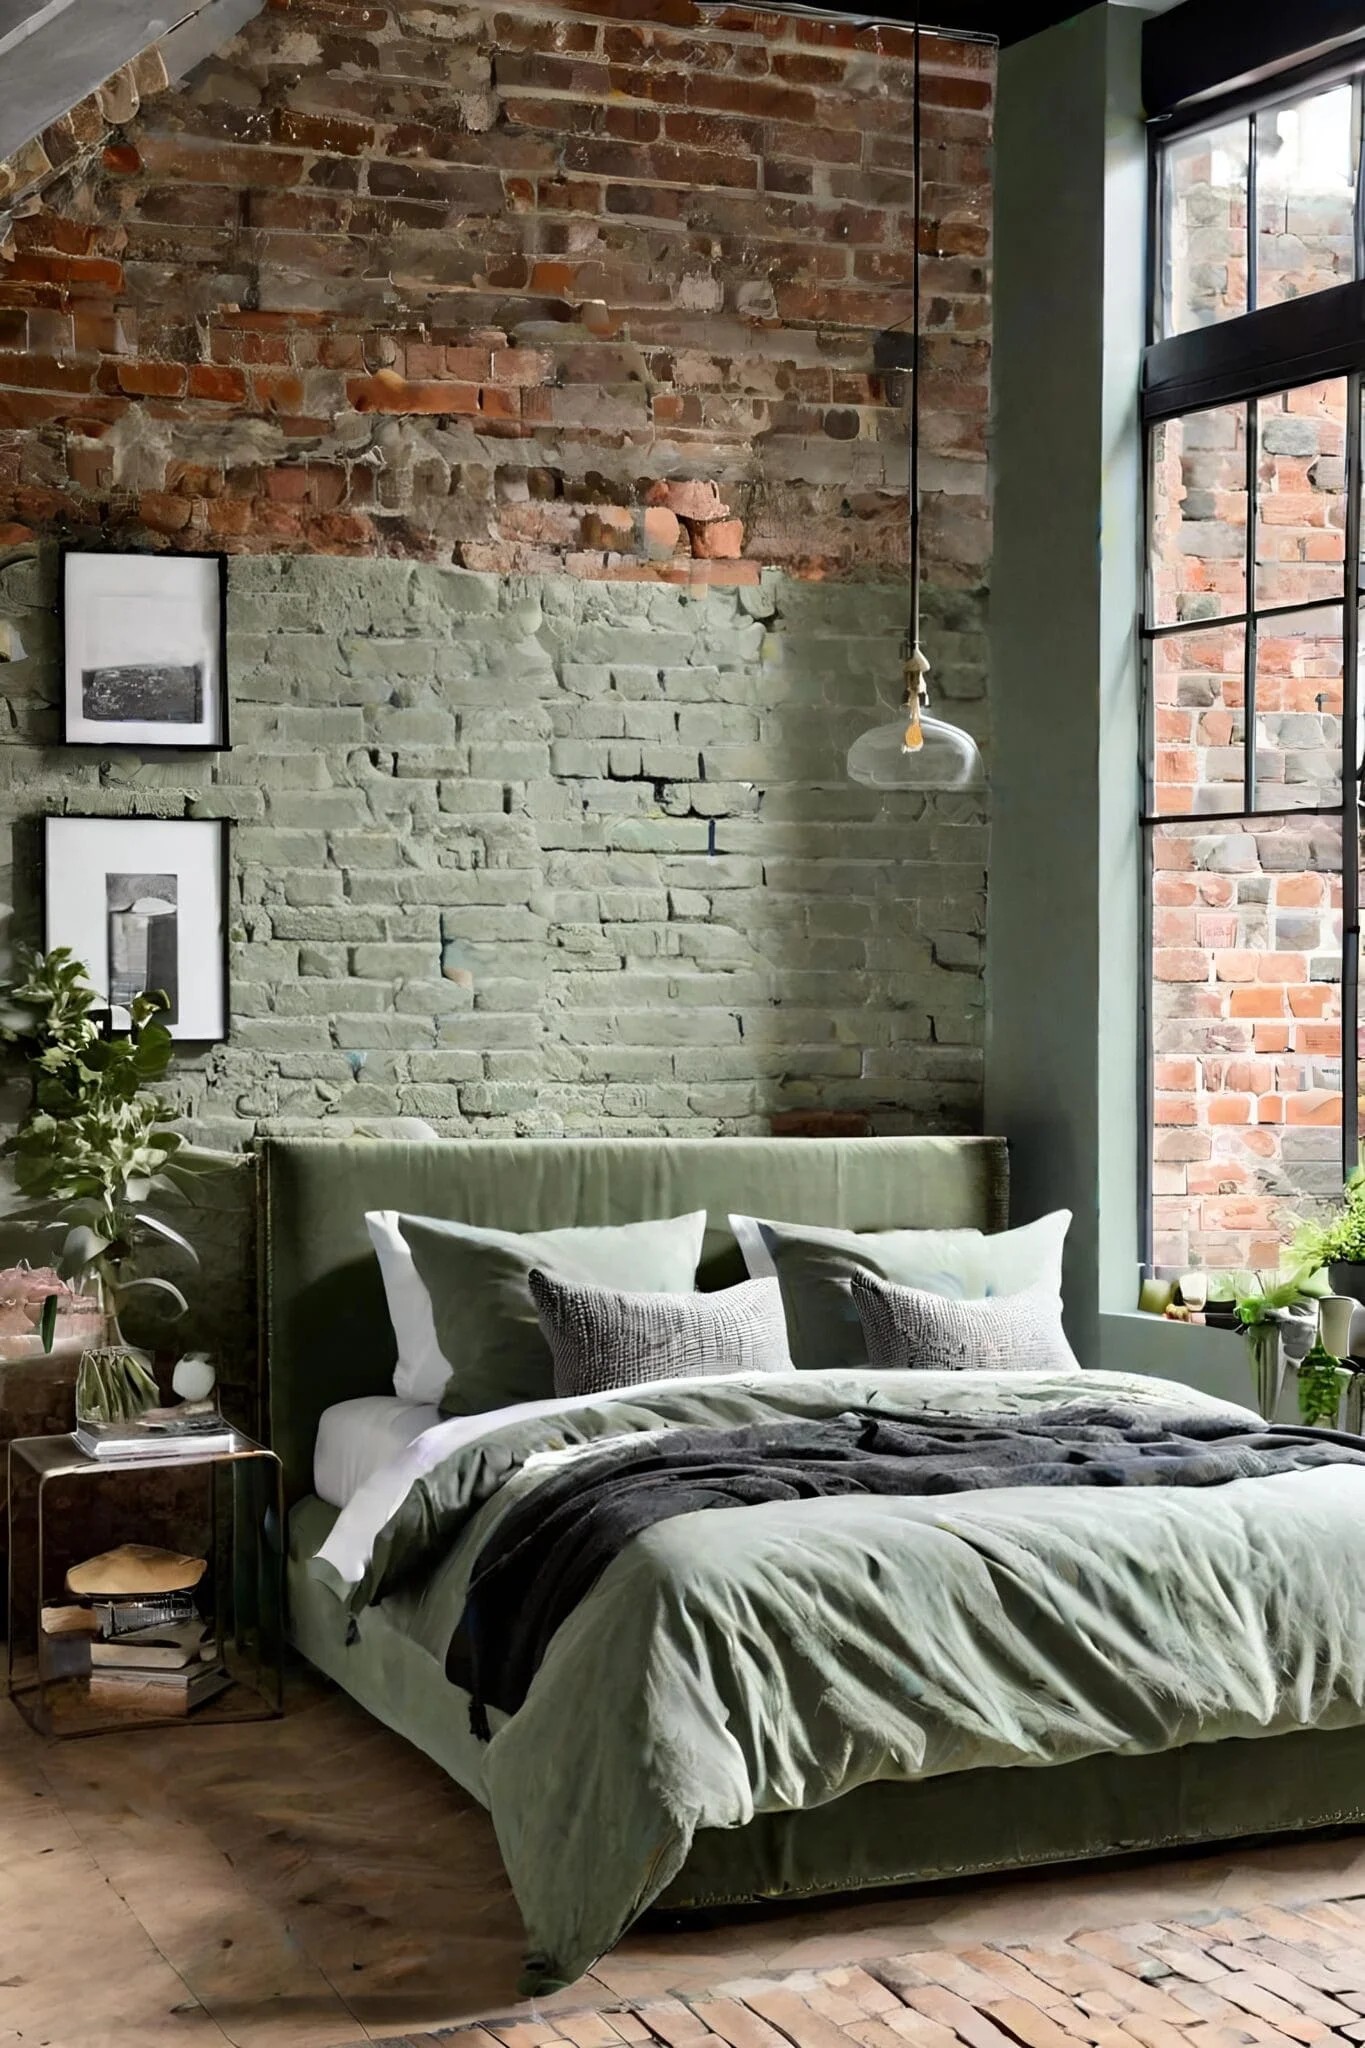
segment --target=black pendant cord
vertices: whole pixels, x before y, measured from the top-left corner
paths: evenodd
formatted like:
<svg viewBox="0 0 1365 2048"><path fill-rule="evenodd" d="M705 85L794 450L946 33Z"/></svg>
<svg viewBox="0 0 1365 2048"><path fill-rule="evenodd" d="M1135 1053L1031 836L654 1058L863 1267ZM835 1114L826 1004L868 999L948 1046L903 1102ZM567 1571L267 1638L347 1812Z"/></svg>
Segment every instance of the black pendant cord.
<svg viewBox="0 0 1365 2048"><path fill-rule="evenodd" d="M911 331L915 337L915 371L911 385L911 644L910 655L919 654L919 558L922 552L919 537L919 376L923 354L923 337L919 331L919 241L923 219L923 84L921 77L921 30L918 17L915 21L915 56L913 60L913 83L915 87L915 110L911 132L911 163L915 185L915 214L912 221L916 256L911 265ZM924 699L927 694L922 670L917 674L907 667L907 696Z"/></svg>
<svg viewBox="0 0 1365 2048"><path fill-rule="evenodd" d="M911 597L910 630L910 651L919 647L921 558L919 462L922 340L921 323L922 136L921 27L917 18L913 28L913 80L912 153L913 201L912 326L914 354L909 443L909 542Z"/></svg>

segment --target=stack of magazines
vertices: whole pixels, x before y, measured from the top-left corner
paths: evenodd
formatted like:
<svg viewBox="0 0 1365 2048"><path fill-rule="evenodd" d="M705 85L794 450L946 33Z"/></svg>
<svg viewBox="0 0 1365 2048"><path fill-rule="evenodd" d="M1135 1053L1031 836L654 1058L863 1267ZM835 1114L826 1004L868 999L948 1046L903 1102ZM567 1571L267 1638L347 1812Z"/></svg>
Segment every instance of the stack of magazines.
<svg viewBox="0 0 1365 2048"><path fill-rule="evenodd" d="M231 1451L236 1440L233 1429L220 1414L206 1409L185 1417L163 1409L132 1423L102 1424L79 1422L74 1433L76 1444L89 1456L106 1461L153 1458L160 1459L214 1455Z"/></svg>

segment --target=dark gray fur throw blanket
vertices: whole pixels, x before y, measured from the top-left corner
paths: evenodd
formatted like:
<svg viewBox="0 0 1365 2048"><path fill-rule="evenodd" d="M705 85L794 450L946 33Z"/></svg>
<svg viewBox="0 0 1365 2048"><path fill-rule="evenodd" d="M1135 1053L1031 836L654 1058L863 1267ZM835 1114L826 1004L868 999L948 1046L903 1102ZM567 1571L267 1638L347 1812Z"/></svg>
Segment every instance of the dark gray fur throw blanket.
<svg viewBox="0 0 1365 2048"><path fill-rule="evenodd" d="M505 1514L475 1562L465 1611L447 1657L447 1675L470 1691L472 1732L486 1741L490 1705L512 1714L521 1705L553 1635L629 1539L663 1519L710 1509L856 1493L923 1496L1022 1486L1205 1487L1342 1463L1365 1464L1365 1440L1324 1431L1239 1422L1227 1415L1170 1416L1078 1403L1029 1415L892 1420L870 1409L853 1409L829 1421L768 1424L726 1430L680 1429L610 1443L555 1470Z"/></svg>

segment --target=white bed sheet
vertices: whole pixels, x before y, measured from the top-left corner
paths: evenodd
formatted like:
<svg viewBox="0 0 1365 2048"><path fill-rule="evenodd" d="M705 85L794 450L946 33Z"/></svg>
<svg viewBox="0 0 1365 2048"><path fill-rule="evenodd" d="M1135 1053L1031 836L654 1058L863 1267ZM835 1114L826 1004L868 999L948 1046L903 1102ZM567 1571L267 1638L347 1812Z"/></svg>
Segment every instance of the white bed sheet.
<svg viewBox="0 0 1365 2048"><path fill-rule="evenodd" d="M339 1509L346 1506L363 1484L441 1419L439 1408L392 1395L372 1395L345 1400L326 1409L320 1418L314 1453L314 1489L321 1499Z"/></svg>

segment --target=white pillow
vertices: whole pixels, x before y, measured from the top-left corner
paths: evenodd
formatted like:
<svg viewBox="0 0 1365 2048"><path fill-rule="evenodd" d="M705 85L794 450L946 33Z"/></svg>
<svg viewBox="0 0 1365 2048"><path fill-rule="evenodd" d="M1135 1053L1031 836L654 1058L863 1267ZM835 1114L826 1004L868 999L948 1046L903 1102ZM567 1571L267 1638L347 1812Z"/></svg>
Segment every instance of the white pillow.
<svg viewBox="0 0 1365 2048"><path fill-rule="evenodd" d="M1073 1212L1061 1209L1022 1227L988 1234L974 1228L860 1233L795 1224L777 1225L799 1235L855 1249L862 1238L870 1251L879 1239L894 1247L899 1278L908 1259L918 1270L900 1281L927 1291L970 1299L1019 1293L1041 1284L1060 1295L1063 1251ZM772 1277L778 1271L762 1232L766 1220L732 1213L728 1219L751 1278Z"/></svg>
<svg viewBox="0 0 1365 2048"><path fill-rule="evenodd" d="M379 1262L389 1315L398 1348L393 1380L395 1393L403 1399L438 1404L452 1370L439 1347L430 1296L418 1273L409 1247L399 1228L399 1211L366 1212L365 1222Z"/></svg>
<svg viewBox="0 0 1365 2048"><path fill-rule="evenodd" d="M1060 1295L1062 1287L1063 1254L1072 1216L1071 1210L1056 1210L1028 1224L1005 1231L983 1235L980 1246L982 1286L974 1291L984 1297L1017 1294L1042 1285Z"/></svg>

